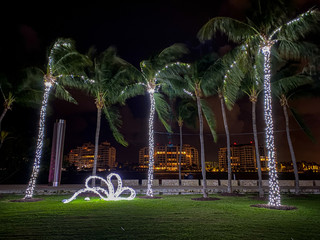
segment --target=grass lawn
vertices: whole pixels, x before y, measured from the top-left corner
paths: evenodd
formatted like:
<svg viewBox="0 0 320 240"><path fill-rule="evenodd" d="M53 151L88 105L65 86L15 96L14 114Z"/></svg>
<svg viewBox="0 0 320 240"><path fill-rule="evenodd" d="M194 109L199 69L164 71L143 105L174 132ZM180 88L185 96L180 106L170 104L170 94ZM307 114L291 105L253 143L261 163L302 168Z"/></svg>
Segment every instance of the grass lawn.
<svg viewBox="0 0 320 240"><path fill-rule="evenodd" d="M256 239L309 239L320 239L320 195L311 195L298 197L282 196L282 204L297 206L297 210L284 211L249 207L253 204L266 203L247 197L225 197L217 195L210 195L210 197L218 197L222 200L212 201L194 201L190 199L201 195L162 196L162 199L141 199L137 198L131 201L104 202L95 197L90 201L85 201L79 196L77 200L63 205L62 200L71 196L37 196L45 200L38 202L10 202L9 200L20 198L23 196L7 195L0 195L0 239L143 239L247 239L251 240Z"/></svg>

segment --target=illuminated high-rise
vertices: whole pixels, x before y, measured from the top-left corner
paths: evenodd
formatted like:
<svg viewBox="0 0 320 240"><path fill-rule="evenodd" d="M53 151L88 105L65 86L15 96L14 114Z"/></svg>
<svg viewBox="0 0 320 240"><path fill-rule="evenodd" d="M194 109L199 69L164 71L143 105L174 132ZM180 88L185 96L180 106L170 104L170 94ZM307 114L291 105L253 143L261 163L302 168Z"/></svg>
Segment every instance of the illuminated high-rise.
<svg viewBox="0 0 320 240"><path fill-rule="evenodd" d="M154 169L158 170L162 170L177 171L179 162L180 146L176 145L164 145L160 146L155 146L154 151ZM182 148L181 154L181 165L182 169L185 168L189 169L192 168L198 168L200 167L199 163L198 150L195 148L185 143ZM145 147L139 150L139 168L148 168L148 162L149 156L148 147Z"/></svg>
<svg viewBox="0 0 320 240"><path fill-rule="evenodd" d="M70 164L74 164L77 168L78 170L91 169L93 168L94 156L94 144L93 144L89 142L84 144L80 147L71 150L68 155L68 160ZM110 145L111 144L105 141L100 144L98 150L97 170L106 170L107 168L111 168L115 167L116 159L116 149Z"/></svg>
<svg viewBox="0 0 320 240"><path fill-rule="evenodd" d="M235 172L246 172L257 171L256 162L256 156L255 147L253 143L247 144L238 144L234 143L236 144L231 145L230 149L231 151L231 161L232 171ZM220 148L218 155L219 161L219 169L222 171L227 171L227 149L225 146L224 148ZM268 159L265 155L266 152L264 147L260 146L259 147L259 152L261 164L261 170L263 171L267 171L267 163Z"/></svg>

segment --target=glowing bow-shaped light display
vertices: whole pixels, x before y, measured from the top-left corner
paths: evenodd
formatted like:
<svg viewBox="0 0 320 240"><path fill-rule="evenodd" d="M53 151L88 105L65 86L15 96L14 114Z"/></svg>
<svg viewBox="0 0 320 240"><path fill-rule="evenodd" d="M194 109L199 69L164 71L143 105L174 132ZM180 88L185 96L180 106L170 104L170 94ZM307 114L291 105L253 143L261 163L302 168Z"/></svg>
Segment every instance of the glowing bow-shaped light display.
<svg viewBox="0 0 320 240"><path fill-rule="evenodd" d="M132 200L135 198L136 194L135 190L131 188L127 187L122 187L122 181L119 175L114 173L112 173L107 176L107 180L97 176L91 176L87 178L85 184L85 188L81 189L75 193L72 197L68 199L65 199L61 202L66 203L68 203L74 200L80 194L86 192L91 192L96 194L103 200L107 201L128 200ZM107 185L108 189L107 191L106 189L99 187L90 187L88 184L91 179L98 179L105 183ZM116 191L114 191L114 187L111 181L111 177L116 177L118 181L118 185ZM130 196L128 197L118 197L125 191L130 191Z"/></svg>

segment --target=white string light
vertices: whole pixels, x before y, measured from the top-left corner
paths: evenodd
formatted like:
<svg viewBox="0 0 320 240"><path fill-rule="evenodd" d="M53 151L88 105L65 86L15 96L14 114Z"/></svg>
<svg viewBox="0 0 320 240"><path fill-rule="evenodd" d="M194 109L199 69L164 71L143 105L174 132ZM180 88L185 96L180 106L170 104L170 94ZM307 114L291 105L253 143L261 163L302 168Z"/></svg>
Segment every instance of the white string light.
<svg viewBox="0 0 320 240"><path fill-rule="evenodd" d="M271 76L271 71L270 67L271 57L270 59L272 43L267 42L261 49L264 56L264 92L265 96L264 107L265 112L266 132L266 146L268 154L269 180L269 205L274 206L281 206L280 196L280 192L278 179L276 167L275 154L274 137L273 130L272 107L271 86L270 82Z"/></svg>
<svg viewBox="0 0 320 240"><path fill-rule="evenodd" d="M129 200L133 200L135 198L136 194L135 190L129 187L122 187L122 181L119 175L114 173L112 173L107 176L107 180L97 176L91 176L87 178L85 184L85 188L78 190L72 197L68 199L65 199L61 202L66 203L68 203L74 200L79 194L87 192L91 192L97 194L102 200L107 201ZM100 187L90 187L88 183L93 179L97 179L106 184L108 188L108 190L105 189ZM116 177L118 181L118 183L116 191L115 192L114 187L111 181L112 177ZM128 197L120 197L121 194L126 191L130 191L130 196ZM90 200L89 198L85 198L86 201Z"/></svg>
<svg viewBox="0 0 320 240"><path fill-rule="evenodd" d="M152 197L153 197L153 192L152 188L154 168L154 131L153 126L155 110L155 104L154 93L154 89L149 90L148 88L148 90L150 98L150 107L149 126L149 161L148 176L147 191L146 195Z"/></svg>
<svg viewBox="0 0 320 240"><path fill-rule="evenodd" d="M183 89L184 92L190 96L193 97L193 94L189 91L188 91L185 89Z"/></svg>
<svg viewBox="0 0 320 240"><path fill-rule="evenodd" d="M41 105L40 116L39 127L36 151L33 167L32 174L27 187L24 199L28 199L32 198L35 186L35 183L39 172L41 156L42 156L42 150L44 134L45 121L47 106L49 95L51 88L54 82L51 81L45 81L45 91L43 96L42 107ZM53 78L50 79L53 80ZM46 76L45 79L46 80Z"/></svg>
<svg viewBox="0 0 320 240"><path fill-rule="evenodd" d="M297 18L293 19L285 24L286 25L283 25L279 27L275 30L274 30L272 34L270 35L269 40L271 40L275 34L279 32L284 26L289 26L301 20L301 18L306 17L304 16L310 15L315 12L317 11L313 10L308 10L308 11L304 13L299 15Z"/></svg>
<svg viewBox="0 0 320 240"><path fill-rule="evenodd" d="M155 104L154 93L158 91L160 87L159 85L157 86L156 84L158 80L157 78L161 72L175 65L186 65L190 68L190 65L178 62L172 64L166 65L163 69L158 71L154 76L155 76L153 80L147 83L147 92L149 93L150 101L150 106L149 127L149 158L148 171L148 175L147 190L146 195L150 197L153 197L153 191L152 186L154 174L154 128L153 128L155 109Z"/></svg>

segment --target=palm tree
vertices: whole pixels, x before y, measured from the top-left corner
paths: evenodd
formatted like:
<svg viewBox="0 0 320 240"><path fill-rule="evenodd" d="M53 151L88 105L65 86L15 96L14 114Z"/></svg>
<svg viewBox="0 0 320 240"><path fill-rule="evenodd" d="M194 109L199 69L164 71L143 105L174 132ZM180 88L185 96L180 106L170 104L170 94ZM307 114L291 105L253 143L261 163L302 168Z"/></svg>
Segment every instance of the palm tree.
<svg viewBox="0 0 320 240"><path fill-rule="evenodd" d="M179 184L181 184L181 178L182 180L181 173L181 159L182 155L183 139L182 129L185 122L188 125L193 125L195 124L196 114L195 116L196 111L196 107L193 102L192 102L187 99L183 99L179 102L176 112L177 110L177 121L179 128L180 143L179 144L179 162L178 166L179 170Z"/></svg>
<svg viewBox="0 0 320 240"><path fill-rule="evenodd" d="M28 106L32 106L37 105L41 98L42 91L39 89L37 89L39 81L39 79L31 78L33 77L28 77L29 71L28 69L25 74L28 74L23 80L18 82L14 84L10 83L5 77L0 78L0 90L4 101L3 104L3 110L0 116L0 131L1 133L2 122L8 111L8 110L12 110L13 105L15 102L22 105Z"/></svg>
<svg viewBox="0 0 320 240"><path fill-rule="evenodd" d="M296 42L312 30L315 30L320 19L320 11L313 9L309 10L295 18L288 20L287 14L282 11L286 8L282 6L284 8L274 8L274 13L261 14L264 18L262 22L258 23L254 23L250 20L246 23L231 18L223 17L213 18L206 23L198 33L200 40L210 39L217 31L221 31L227 35L230 40L246 45L246 51L259 47L260 51L264 58L264 105L266 129L266 145L268 153L269 165L269 205L274 206L280 206L280 192L276 168L272 114L271 89L270 83L271 75L271 61L272 47L276 47L287 56L296 56L300 54L305 46ZM261 4L270 1L260 2ZM275 15L279 13L282 15Z"/></svg>
<svg viewBox="0 0 320 240"><path fill-rule="evenodd" d="M4 108L2 113L0 117L0 133L1 131L1 125L2 121L8 110L11 110L12 106L13 102L14 104L15 98L11 91L10 93L9 91L8 96L5 96L5 95L2 90L1 85L0 87L4 100Z"/></svg>
<svg viewBox="0 0 320 240"><path fill-rule="evenodd" d="M295 178L295 194L300 194L299 181L298 169L294 150L293 145L291 140L289 123L288 108L290 109L293 115L299 124L306 133L310 136L310 133L296 112L293 108L289 107L288 100L294 97L300 91L302 86L308 85L312 83L312 79L305 75L299 74L292 75L293 72L296 72L296 70L290 67L283 69L274 76L275 81L272 84L272 88L273 92L278 98L282 107L285 118L286 132L288 144L292 161Z"/></svg>
<svg viewBox="0 0 320 240"><path fill-rule="evenodd" d="M40 114L38 137L33 168L30 180L25 194L24 199L28 199L32 198L37 177L39 172L40 162L41 161L44 132L46 112L49 95L52 89L55 88L55 95L71 102L76 103L76 102L65 88L64 86L73 85L73 86L77 85L77 78L74 76L82 76L84 67L89 64L89 60L85 56L78 53L75 48L73 40L67 39L58 39L51 48L49 53L47 66L45 72L39 69L43 79L45 87Z"/></svg>
<svg viewBox="0 0 320 240"><path fill-rule="evenodd" d="M227 189L228 193L232 193L232 177L230 139L229 127L228 126L225 107L231 110L239 94L238 94L240 87L241 81L243 77L243 68L244 62L240 60L241 51L237 48L220 58L213 64L209 67L204 76L205 79L211 80L211 84L208 87L208 91L210 91L212 95L217 94L219 97L225 132L226 134L227 154L228 176L228 185ZM239 60L238 60L237 64L234 62L235 54Z"/></svg>
<svg viewBox="0 0 320 240"><path fill-rule="evenodd" d="M163 95L160 91L160 87L163 92L171 92L169 84L167 80L157 78L157 77L161 71L166 65L176 61L188 52L184 45L180 44L174 44L147 60L143 60L140 64L140 71L132 66L130 73L132 78L138 81L134 84L130 84L123 90L122 95L126 98L144 94L146 91L149 95L150 102L149 121L148 125L149 127L149 155L148 178L147 190L146 195L149 197L153 197L153 191L152 187L154 171L154 128L153 130L155 113L157 112L158 117L169 133L171 130L168 121L170 114L170 108Z"/></svg>
<svg viewBox="0 0 320 240"><path fill-rule="evenodd" d="M263 79L259 76L262 76L261 72L262 68L261 59L258 54L252 59L253 61L253 68L248 68L252 71L248 71L245 78L243 80L241 86L242 91L247 95L251 104L252 125L254 140L256 161L258 173L258 185L259 197L261 198L265 195L262 187L262 177L261 164L259 150L259 144L257 131L256 114L256 108L259 95L263 89Z"/></svg>
<svg viewBox="0 0 320 240"><path fill-rule="evenodd" d="M92 176L96 176L97 168L98 155L99 139L101 123L101 117L103 112L109 124L111 130L116 141L126 147L128 144L118 129L121 125L121 119L115 104L121 103L125 100L120 96L121 92L129 82L127 78L125 78L123 74L126 68L129 64L116 55L116 48L110 47L99 56L93 60L94 63L91 70L89 78L90 84L83 85L84 89L92 96L95 98L95 103L97 110L97 121L95 137L95 142L94 159ZM95 186L95 180L91 183Z"/></svg>
<svg viewBox="0 0 320 240"><path fill-rule="evenodd" d="M4 142L7 138L9 134L9 132L3 131L1 131L0 134L0 150Z"/></svg>
<svg viewBox="0 0 320 240"><path fill-rule="evenodd" d="M205 97L209 96L208 87L211 82L211 79L203 77L205 72L202 70L206 68L202 64L201 60L191 65L184 63L175 63L168 66L162 71L157 75L158 79L166 79L170 82L171 86L176 92L177 95L183 96L187 96L191 97L196 101L199 123L199 129L201 162L202 173L203 183L203 197L208 198L207 186L206 179L205 156L204 145L203 126L204 122L203 117L204 116L208 124L213 137L216 141L217 136L215 130L215 120L214 115L207 102L205 99Z"/></svg>

